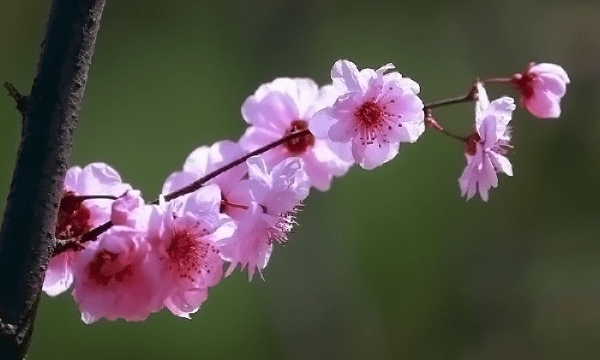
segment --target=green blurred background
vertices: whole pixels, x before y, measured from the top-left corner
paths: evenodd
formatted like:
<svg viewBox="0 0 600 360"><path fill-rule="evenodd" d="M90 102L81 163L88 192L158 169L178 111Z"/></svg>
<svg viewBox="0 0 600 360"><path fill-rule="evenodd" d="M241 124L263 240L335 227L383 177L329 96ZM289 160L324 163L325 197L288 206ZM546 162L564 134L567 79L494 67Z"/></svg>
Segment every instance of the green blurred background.
<svg viewBox="0 0 600 360"><path fill-rule="evenodd" d="M180 359L184 358L297 359L600 359L600 24L599 1L449 1L389 2L327 1L319 2L245 1L107 1L74 145L72 164L106 161L149 199L155 199L166 176L178 169L193 148L223 139L237 140L246 128L238 109L260 84L281 76L311 77L324 85L335 59L351 59L360 67L376 68L388 62L420 83L425 102L463 94L475 78L508 75L524 68L529 61L561 63L573 81L563 102L563 116L556 120L537 120L521 109L514 116L514 178L501 177L499 188L492 191L489 203L461 198L457 180L465 164L460 143L428 130L415 145L407 146L393 162L369 172L354 168L327 193L312 193L299 217L300 225L286 247L276 247L263 282L258 278L248 284L246 275L236 272L212 290L202 309L189 322L164 311L141 323L107 322L83 325L76 305L68 294L42 299L29 359ZM50 1L32 0L2 0L0 7L0 80L10 82L26 94L34 77ZM0 88L0 208L4 208L20 133L20 117L11 98ZM458 133L467 133L474 117L471 104L436 110L440 124ZM513 93L501 87L488 87L491 98Z"/></svg>

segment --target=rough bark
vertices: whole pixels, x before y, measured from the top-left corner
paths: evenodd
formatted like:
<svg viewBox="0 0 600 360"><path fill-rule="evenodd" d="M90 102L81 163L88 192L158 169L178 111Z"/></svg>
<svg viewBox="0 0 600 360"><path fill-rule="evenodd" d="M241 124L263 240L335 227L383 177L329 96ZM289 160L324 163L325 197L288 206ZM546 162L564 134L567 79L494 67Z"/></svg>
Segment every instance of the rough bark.
<svg viewBox="0 0 600 360"><path fill-rule="evenodd" d="M105 0L53 0L36 76L29 96L20 98L16 105L23 115L22 139L17 156L16 165L0 232L0 359L22 359L25 355L32 334L35 315L46 268L54 246L53 235L65 174L68 167L72 144L72 138L83 96L100 20Z"/></svg>

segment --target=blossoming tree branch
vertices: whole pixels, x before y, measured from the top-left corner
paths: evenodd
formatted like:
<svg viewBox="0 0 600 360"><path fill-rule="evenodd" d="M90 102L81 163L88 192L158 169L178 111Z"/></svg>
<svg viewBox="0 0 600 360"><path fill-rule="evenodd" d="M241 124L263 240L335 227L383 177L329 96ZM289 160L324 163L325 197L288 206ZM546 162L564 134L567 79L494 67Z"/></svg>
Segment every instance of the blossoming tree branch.
<svg viewBox="0 0 600 360"><path fill-rule="evenodd" d="M241 117L249 126L237 141L223 140L209 146L200 146L187 157L181 169L166 179L157 200L146 202L139 191L121 179L117 171L107 164L97 163L68 169L61 191L51 195L61 197L51 237L53 250L43 282L42 290L52 297L70 291L80 310L82 320L89 324L101 319L139 321L165 308L176 316L190 318L208 298L209 290L236 270L245 271L250 281L256 275L261 277L277 244L284 244L296 222L295 214L311 191L326 191L353 166L373 170L393 160L404 143L416 143L426 130L442 132L451 140L464 143L465 167L456 185L467 200L477 195L484 201L488 201L490 190L498 186L499 174L514 175L509 157L511 150L512 117L517 107L513 98L506 96L491 101L486 94L486 86L502 86L518 95L520 106L539 118L557 118L560 114L560 103L570 79L560 66L546 63L530 64L526 69L511 76L475 81L465 95L430 103L422 102L418 82L399 73L391 62L376 69L358 67L350 60L337 60L331 69L331 83L320 86L312 79L280 77L260 86L241 106ZM469 134L454 134L435 114L435 108L467 102L474 102L473 128Z"/></svg>
<svg viewBox="0 0 600 360"><path fill-rule="evenodd" d="M498 174L514 175L509 159L511 130L509 124L516 106L512 97L503 97L490 102L485 90L485 82L477 81L465 97L423 105L418 83L396 72L392 63L375 70L368 68L360 70L349 60L338 60L331 70L332 83L320 87L309 78L278 78L259 87L242 105L241 114L249 126L237 142L226 140L195 149L184 162L182 170L172 174L165 180L159 200L147 205L139 191L124 183L117 172L107 164L99 163L68 169L55 232L56 240L64 246L55 249L42 289L53 297L72 288L72 295L79 305L84 323L92 323L99 319L139 321L165 307L177 316L189 318L208 297L208 289L222 281L224 264L228 264L225 277L237 268L247 271L250 280L266 268L275 243L285 243L294 224L296 211L311 190L328 191L335 177L341 177L354 165L370 171L397 157L401 143L415 143L428 127L464 142L467 165L458 181L462 194L469 199L477 193L487 202L490 189L498 185ZM536 116L555 117L560 114L559 101L569 80L562 67L550 64L537 64L505 81L521 93L521 104ZM472 133L459 136L446 132L433 115L434 107L475 100L475 120Z"/></svg>

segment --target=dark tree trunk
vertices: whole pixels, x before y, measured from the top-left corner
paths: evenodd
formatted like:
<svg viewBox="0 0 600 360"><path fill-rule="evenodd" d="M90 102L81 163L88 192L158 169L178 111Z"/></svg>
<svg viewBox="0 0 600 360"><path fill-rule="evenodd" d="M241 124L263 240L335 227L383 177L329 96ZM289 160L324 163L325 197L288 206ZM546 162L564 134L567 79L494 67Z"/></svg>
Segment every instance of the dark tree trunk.
<svg viewBox="0 0 600 360"><path fill-rule="evenodd" d="M69 164L73 134L77 121L105 0L53 0L37 73L29 96L18 98L17 107L23 114L23 124L21 144L18 151L16 165L0 232L0 359L21 359L25 356L32 332L37 307L46 269L54 246L53 235L65 174Z"/></svg>

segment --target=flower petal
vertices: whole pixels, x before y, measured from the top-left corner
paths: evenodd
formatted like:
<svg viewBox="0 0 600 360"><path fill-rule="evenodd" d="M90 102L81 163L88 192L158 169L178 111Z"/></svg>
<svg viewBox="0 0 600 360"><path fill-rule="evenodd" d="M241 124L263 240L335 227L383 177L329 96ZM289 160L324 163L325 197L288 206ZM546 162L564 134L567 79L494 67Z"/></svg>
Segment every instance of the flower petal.
<svg viewBox="0 0 600 360"><path fill-rule="evenodd" d="M331 70L331 78L334 86L340 91L358 91L362 92L363 88L361 85L360 77L360 73L357 68L355 64L350 61L346 60L337 60Z"/></svg>

